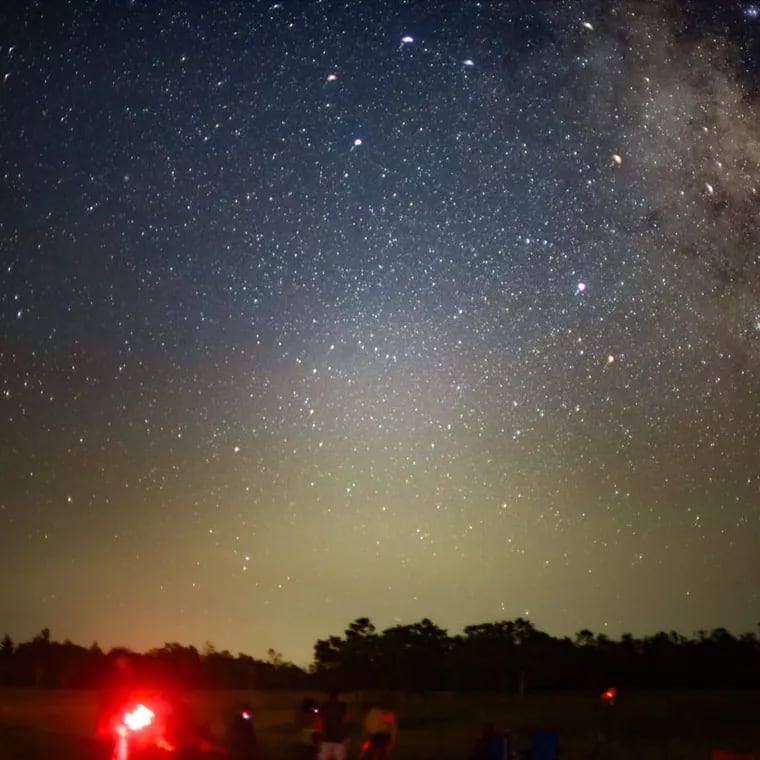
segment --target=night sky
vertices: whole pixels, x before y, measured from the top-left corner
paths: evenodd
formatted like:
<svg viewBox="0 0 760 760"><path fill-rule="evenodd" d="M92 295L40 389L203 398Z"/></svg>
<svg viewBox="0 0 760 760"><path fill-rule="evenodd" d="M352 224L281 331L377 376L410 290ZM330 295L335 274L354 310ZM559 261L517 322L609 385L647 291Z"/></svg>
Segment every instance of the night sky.
<svg viewBox="0 0 760 760"><path fill-rule="evenodd" d="M428 1L49 0L4 3L0 18L0 630L24 640L48 625L54 638L146 649L173 640L263 655L270 646L300 665L310 662L313 644L364 615L381 628L429 617L453 634L469 624L526 616L544 632L568 636L585 627L611 636L705 629L756 630L760 600L760 5L727 2Z"/></svg>

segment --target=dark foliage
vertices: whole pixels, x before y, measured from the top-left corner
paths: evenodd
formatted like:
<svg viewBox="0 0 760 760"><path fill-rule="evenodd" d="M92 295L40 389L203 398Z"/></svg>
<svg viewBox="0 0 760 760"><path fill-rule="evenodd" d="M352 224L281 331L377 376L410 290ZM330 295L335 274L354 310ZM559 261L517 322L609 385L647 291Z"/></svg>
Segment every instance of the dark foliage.
<svg viewBox="0 0 760 760"><path fill-rule="evenodd" d="M451 636L427 619L412 625L398 625L379 633L367 618L360 618L350 624L343 637L335 636L316 642L313 673L319 684L332 684L352 689L430 690L495 690L605 688L611 685L634 688L740 688L760 686L760 640L751 632L737 638L722 627L687 638L675 632L662 632L639 639L625 633L619 641L583 629L573 639L551 637L523 618L469 626L459 635Z"/></svg>
<svg viewBox="0 0 760 760"><path fill-rule="evenodd" d="M105 654L96 643L87 648L66 641L62 643L51 639L49 629L45 629L30 641L16 645L7 634L0 644L0 686L48 688L98 688L109 679L119 658L128 658L132 668L148 683L170 683L183 688L231 689L296 688L305 684L309 677L304 670L282 660L281 656L270 649L269 661L258 660L241 653L236 656L225 650L217 651L211 644L201 653L194 647L174 643L140 654L118 647Z"/></svg>
<svg viewBox="0 0 760 760"><path fill-rule="evenodd" d="M760 640L752 632L737 637L724 628L699 632L691 639L671 630L640 638L625 633L618 641L583 629L573 639L551 637L523 618L468 626L461 634L451 636L427 618L413 624L394 626L379 632L368 618L357 618L342 635L316 641L311 673L283 660L282 656L270 648L267 661L215 649L210 643L203 652L174 642L141 654L117 648L105 653L94 643L89 649L69 642L55 642L46 628L30 641L17 644L7 634L0 642L0 685L43 688L97 688L106 680L119 657L127 657L145 681L167 681L185 688L226 689L307 688L338 687L345 690L472 690L517 691L523 689L603 689L611 685L626 688L760 688Z"/></svg>

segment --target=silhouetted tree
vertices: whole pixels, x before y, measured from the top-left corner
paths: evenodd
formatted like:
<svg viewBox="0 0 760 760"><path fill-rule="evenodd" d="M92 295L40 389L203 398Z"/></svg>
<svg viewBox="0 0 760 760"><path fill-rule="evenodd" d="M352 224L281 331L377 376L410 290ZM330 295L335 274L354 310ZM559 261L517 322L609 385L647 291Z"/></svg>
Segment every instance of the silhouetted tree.
<svg viewBox="0 0 760 760"><path fill-rule="evenodd" d="M457 662L454 668L458 684L467 688L514 690L518 688L519 670L515 655L516 640L514 624L511 620L467 626L464 630L464 635L457 640L454 651Z"/></svg>
<svg viewBox="0 0 760 760"><path fill-rule="evenodd" d="M11 677L15 647L13 639L6 633L0 644L0 685L9 685L11 681Z"/></svg>
<svg viewBox="0 0 760 760"><path fill-rule="evenodd" d="M446 632L425 617L421 622L408 625L399 625L385 630L382 635L382 669L387 675L388 683L383 685L387 688L414 690L426 690L446 688L446 661L450 647L450 641Z"/></svg>

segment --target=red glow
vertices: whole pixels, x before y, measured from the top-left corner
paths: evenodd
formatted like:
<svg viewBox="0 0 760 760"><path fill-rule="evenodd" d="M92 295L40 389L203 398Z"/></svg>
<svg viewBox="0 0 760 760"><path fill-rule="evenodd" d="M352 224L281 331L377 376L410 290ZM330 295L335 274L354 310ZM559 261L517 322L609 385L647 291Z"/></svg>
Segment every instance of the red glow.
<svg viewBox="0 0 760 760"><path fill-rule="evenodd" d="M169 742L163 737L159 737L156 741L156 746L160 749L164 750L168 752L173 752L176 750L176 746Z"/></svg>
<svg viewBox="0 0 760 760"><path fill-rule="evenodd" d="M609 703L614 702L617 696L617 687L611 687L606 690L602 693L601 698L605 701Z"/></svg>

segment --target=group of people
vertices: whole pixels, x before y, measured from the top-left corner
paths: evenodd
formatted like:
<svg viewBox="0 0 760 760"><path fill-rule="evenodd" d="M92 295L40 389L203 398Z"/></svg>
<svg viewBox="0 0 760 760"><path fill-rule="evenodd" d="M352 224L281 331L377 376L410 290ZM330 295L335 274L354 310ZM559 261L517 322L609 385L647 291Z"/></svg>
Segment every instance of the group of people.
<svg viewBox="0 0 760 760"><path fill-rule="evenodd" d="M208 725L199 725L181 690L166 683L154 682L137 672L130 657L119 656L101 687L97 724L97 736L113 746L113 757L119 760L137 760L146 753L150 755L153 748L171 749L174 757L181 758L220 756L241 760L255 760L260 754L254 724L254 715L249 706L240 704L228 717L223 738L216 742ZM337 690L331 690L325 703L319 704L313 699L303 699L298 716L302 760L347 760L350 742L350 726L348 708ZM392 710L377 705L370 708L364 717L360 760L388 760L396 741L398 727Z"/></svg>
<svg viewBox="0 0 760 760"><path fill-rule="evenodd" d="M299 716L300 728L300 742L303 752L303 760L347 760L349 748L349 730L348 707L336 689L329 692L328 700L320 705L313 699L308 698L303 700ZM363 734L360 755L361 760L387 760L396 742L398 729L395 716L391 710L374 704L367 712L363 720Z"/></svg>

